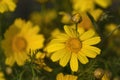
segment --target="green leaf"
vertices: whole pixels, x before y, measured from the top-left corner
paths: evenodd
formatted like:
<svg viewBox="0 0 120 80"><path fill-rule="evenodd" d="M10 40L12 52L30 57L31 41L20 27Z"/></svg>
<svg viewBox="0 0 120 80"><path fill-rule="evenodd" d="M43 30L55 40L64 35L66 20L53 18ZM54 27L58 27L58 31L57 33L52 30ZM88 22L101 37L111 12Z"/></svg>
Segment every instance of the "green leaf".
<svg viewBox="0 0 120 80"><path fill-rule="evenodd" d="M96 31L96 32L100 34L100 30L99 27L93 17L88 11L87 14L91 21Z"/></svg>

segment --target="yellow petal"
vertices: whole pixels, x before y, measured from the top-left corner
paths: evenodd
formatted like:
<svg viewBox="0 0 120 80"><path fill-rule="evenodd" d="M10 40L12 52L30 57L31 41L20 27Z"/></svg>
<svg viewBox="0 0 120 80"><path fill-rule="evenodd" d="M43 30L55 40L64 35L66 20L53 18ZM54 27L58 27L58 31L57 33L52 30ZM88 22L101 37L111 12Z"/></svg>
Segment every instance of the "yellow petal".
<svg viewBox="0 0 120 80"><path fill-rule="evenodd" d="M71 37L75 37L75 34L73 30L70 26L65 25L64 28L65 32Z"/></svg>
<svg viewBox="0 0 120 80"><path fill-rule="evenodd" d="M98 20L103 12L101 9L93 9L95 10L91 10L90 13L93 17L95 20L96 22Z"/></svg>
<svg viewBox="0 0 120 80"><path fill-rule="evenodd" d="M95 35L95 31L92 29L91 29L87 31L82 35L80 36L80 40L83 41L92 37Z"/></svg>
<svg viewBox="0 0 120 80"><path fill-rule="evenodd" d="M14 38L12 37L14 36L20 32L20 29L18 27L14 26L10 26L8 30L5 32L4 37L8 39Z"/></svg>
<svg viewBox="0 0 120 80"><path fill-rule="evenodd" d="M95 53L100 54L101 50L99 48L92 46L87 45L83 45L83 48L85 48L92 51L97 52Z"/></svg>
<svg viewBox="0 0 120 80"><path fill-rule="evenodd" d="M64 76L63 73L59 73L56 78L56 80L64 80Z"/></svg>
<svg viewBox="0 0 120 80"><path fill-rule="evenodd" d="M51 40L52 41L48 44L54 44L58 43L65 42L69 39L69 36L65 34L61 33L62 34L56 35L55 39Z"/></svg>
<svg viewBox="0 0 120 80"><path fill-rule="evenodd" d="M72 54L70 62L70 66L72 71L77 71L78 69L78 63L77 54L76 53L72 53Z"/></svg>
<svg viewBox="0 0 120 80"><path fill-rule="evenodd" d="M8 8L9 8L10 11L14 11L16 7L16 4L11 0L5 0L6 3Z"/></svg>
<svg viewBox="0 0 120 80"><path fill-rule="evenodd" d="M25 23L24 26L20 26L22 27L20 34L23 35L28 31L30 31L28 30L32 27L28 26L25 26ZM17 23L17 25L18 25L18 24Z"/></svg>
<svg viewBox="0 0 120 80"><path fill-rule="evenodd" d="M84 64L88 63L88 60L86 56L81 52L80 51L77 55L78 58L81 63Z"/></svg>
<svg viewBox="0 0 120 80"><path fill-rule="evenodd" d="M68 80L77 80L78 77L76 76L70 75L69 77L70 79Z"/></svg>
<svg viewBox="0 0 120 80"><path fill-rule="evenodd" d="M104 8L108 7L111 3L113 1L111 0L95 0L96 3Z"/></svg>
<svg viewBox="0 0 120 80"><path fill-rule="evenodd" d="M69 38L69 36L63 33L62 33L58 35L56 35L56 38L60 39L64 39Z"/></svg>
<svg viewBox="0 0 120 80"><path fill-rule="evenodd" d="M71 55L71 54L68 50L66 53L66 50L64 55L60 60L59 64L64 67L65 66L66 66L70 59Z"/></svg>
<svg viewBox="0 0 120 80"><path fill-rule="evenodd" d="M100 42L101 41L100 37L95 37L91 38L82 42L83 45L94 45Z"/></svg>
<svg viewBox="0 0 120 80"><path fill-rule="evenodd" d="M89 50L88 51L85 47L85 49L81 49L81 52L86 56L91 58L95 58L97 54L96 52Z"/></svg>
<svg viewBox="0 0 120 80"><path fill-rule="evenodd" d="M32 35L30 39L30 37L28 38L27 36L26 40L28 41L28 49L33 49L31 50L39 49L43 47L44 40L45 40L43 36L44 35L34 35L33 37Z"/></svg>
<svg viewBox="0 0 120 80"><path fill-rule="evenodd" d="M15 60L13 56L14 55L7 57L5 61L5 64L11 66L14 64Z"/></svg>
<svg viewBox="0 0 120 80"><path fill-rule="evenodd" d="M40 30L39 26L34 26L34 27L27 30L27 34L29 35L33 35L37 34Z"/></svg>
<svg viewBox="0 0 120 80"><path fill-rule="evenodd" d="M15 53L14 56L16 61L19 66L20 66L24 65L26 58L24 55L24 53L17 52L19 53Z"/></svg>
<svg viewBox="0 0 120 80"><path fill-rule="evenodd" d="M61 49L52 54L51 58L53 62L57 61L64 56L66 52L65 49Z"/></svg>
<svg viewBox="0 0 120 80"><path fill-rule="evenodd" d="M81 36L84 32L84 28L82 27L78 27L78 31Z"/></svg>
<svg viewBox="0 0 120 80"><path fill-rule="evenodd" d="M64 78L64 80L70 80L70 75L65 75Z"/></svg>
<svg viewBox="0 0 120 80"><path fill-rule="evenodd" d="M48 52L52 52L65 48L65 45L63 44L58 43L60 44L55 43L57 44L51 44L47 46L46 51Z"/></svg>
<svg viewBox="0 0 120 80"><path fill-rule="evenodd" d="M55 43L53 42L57 43L60 42L58 43L65 42L66 42L67 39L54 39L49 43Z"/></svg>
<svg viewBox="0 0 120 80"><path fill-rule="evenodd" d="M77 80L77 76L71 75L65 75L64 78L64 80Z"/></svg>

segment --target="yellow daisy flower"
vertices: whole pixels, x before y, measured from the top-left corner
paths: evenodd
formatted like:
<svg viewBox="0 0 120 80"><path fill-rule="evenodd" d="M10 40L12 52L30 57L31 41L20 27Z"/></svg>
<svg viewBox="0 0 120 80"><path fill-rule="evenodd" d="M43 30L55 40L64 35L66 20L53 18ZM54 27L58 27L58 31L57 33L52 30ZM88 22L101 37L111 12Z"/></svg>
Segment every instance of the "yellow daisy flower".
<svg viewBox="0 0 120 80"><path fill-rule="evenodd" d="M14 11L16 7L16 6L15 2L12 0L0 0L0 13L3 13L7 11Z"/></svg>
<svg viewBox="0 0 120 80"><path fill-rule="evenodd" d="M2 47L5 52L4 51L6 58L5 63L8 65L12 66L15 62L19 65L23 65L26 60L27 58L28 60L28 54L30 49L33 50L35 50L43 47L44 38L42 34L38 34L39 31L39 29L40 31L39 26L34 26L30 21L26 22L24 20L20 19L16 19L13 25L11 25L7 31L6 31L4 35L5 39L3 40L2 41Z"/></svg>
<svg viewBox="0 0 120 80"><path fill-rule="evenodd" d="M83 28L78 28L78 32L75 32L77 31L73 28L70 28L70 26L66 26L65 24L64 29L66 33L67 34L63 33L62 33L56 36L56 38L51 41L46 48L46 51L49 53L54 53L51 56L52 61L54 62L59 60L59 64L64 67L64 65L65 67L70 60L70 66L72 71L77 71L78 69L78 60L83 64L89 63L87 62L89 61L87 57L91 58L95 58L99 53L100 55L100 49L96 47L92 46L100 42L101 40L99 36L94 36L96 35L94 30L92 29L89 30L85 32Z"/></svg>
<svg viewBox="0 0 120 80"><path fill-rule="evenodd" d="M5 80L3 72L0 71L0 80Z"/></svg>
<svg viewBox="0 0 120 80"><path fill-rule="evenodd" d="M95 9L95 4L96 4L104 8L106 8L113 2L110 0L72 0L73 6L73 7L75 10L79 10L83 12L88 11L94 9ZM90 6L85 6L88 5Z"/></svg>
<svg viewBox="0 0 120 80"><path fill-rule="evenodd" d="M56 78L56 80L77 80L78 77L73 75L63 75L63 73L59 73Z"/></svg>

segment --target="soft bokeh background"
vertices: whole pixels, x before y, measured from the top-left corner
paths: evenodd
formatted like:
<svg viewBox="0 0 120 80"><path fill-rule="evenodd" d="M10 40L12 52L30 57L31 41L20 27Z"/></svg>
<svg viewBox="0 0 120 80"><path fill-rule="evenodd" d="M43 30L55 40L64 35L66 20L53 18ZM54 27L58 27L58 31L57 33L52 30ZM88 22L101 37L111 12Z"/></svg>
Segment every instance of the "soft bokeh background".
<svg viewBox="0 0 120 80"><path fill-rule="evenodd" d="M58 33L63 32L63 26L67 24L68 25L74 24L71 22L71 18L74 13L78 12L81 14L83 22L80 23L79 26L84 26L86 30L97 25L98 33L101 37L102 41L101 42L98 46L101 50L101 54L94 59L91 59L89 63L86 65L82 65L80 68L81 70L75 73L74 74L74 75L78 76L78 80L96 80L96 74L100 74L97 77L101 74L103 73L101 69L104 71L104 74L107 72L107 78L104 76L104 79L100 78L102 80L120 80L120 0L100 0L107 3L105 5L101 3L99 5L99 0L93 0L89 3L86 3L90 1L91 0L83 0L83 2L78 0L14 0L16 7L14 11L7 11L3 13L0 13L0 45L1 45L2 40L4 40L5 36L4 37L5 32L9 29L16 19L20 18L26 21L30 21L34 25L38 25L40 29L39 35L40 34L44 35L44 40L43 47L38 50L41 52L45 54L44 49L50 40ZM32 66L29 62L22 66L18 66L17 64L11 67L5 64L5 61L6 57L4 53L4 50L0 47L0 80L5 80L1 78L4 73L4 78L7 80L56 80L56 75L61 72L65 74L72 74L70 70L69 66L64 67L64 68L57 64L58 63L54 63L47 57L45 57L44 60L45 64L41 64L45 66L48 65L46 69L46 67L41 69L34 67L36 68L30 68ZM94 20L91 21L91 17L90 19L85 12L89 12ZM99 72L94 73L96 69ZM84 8L82 8L84 4L85 2L85 4ZM53 71L51 73L51 69L52 67ZM0 6L1 4L1 0L0 0ZM50 54L46 55L49 56L49 55ZM96 10L99 9L98 11ZM38 61L37 64L39 63Z"/></svg>

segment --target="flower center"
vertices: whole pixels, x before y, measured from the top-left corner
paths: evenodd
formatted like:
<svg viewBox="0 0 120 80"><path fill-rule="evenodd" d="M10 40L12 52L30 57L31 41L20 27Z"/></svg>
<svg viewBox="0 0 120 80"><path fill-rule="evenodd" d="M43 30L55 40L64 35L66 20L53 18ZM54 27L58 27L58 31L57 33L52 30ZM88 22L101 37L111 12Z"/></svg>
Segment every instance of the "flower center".
<svg viewBox="0 0 120 80"><path fill-rule="evenodd" d="M82 47L82 44L78 38L70 38L66 43L66 48L72 52L76 53L79 52Z"/></svg>
<svg viewBox="0 0 120 80"><path fill-rule="evenodd" d="M26 40L22 37L16 37L14 41L13 42L13 49L16 51L25 51L27 46L27 44Z"/></svg>

